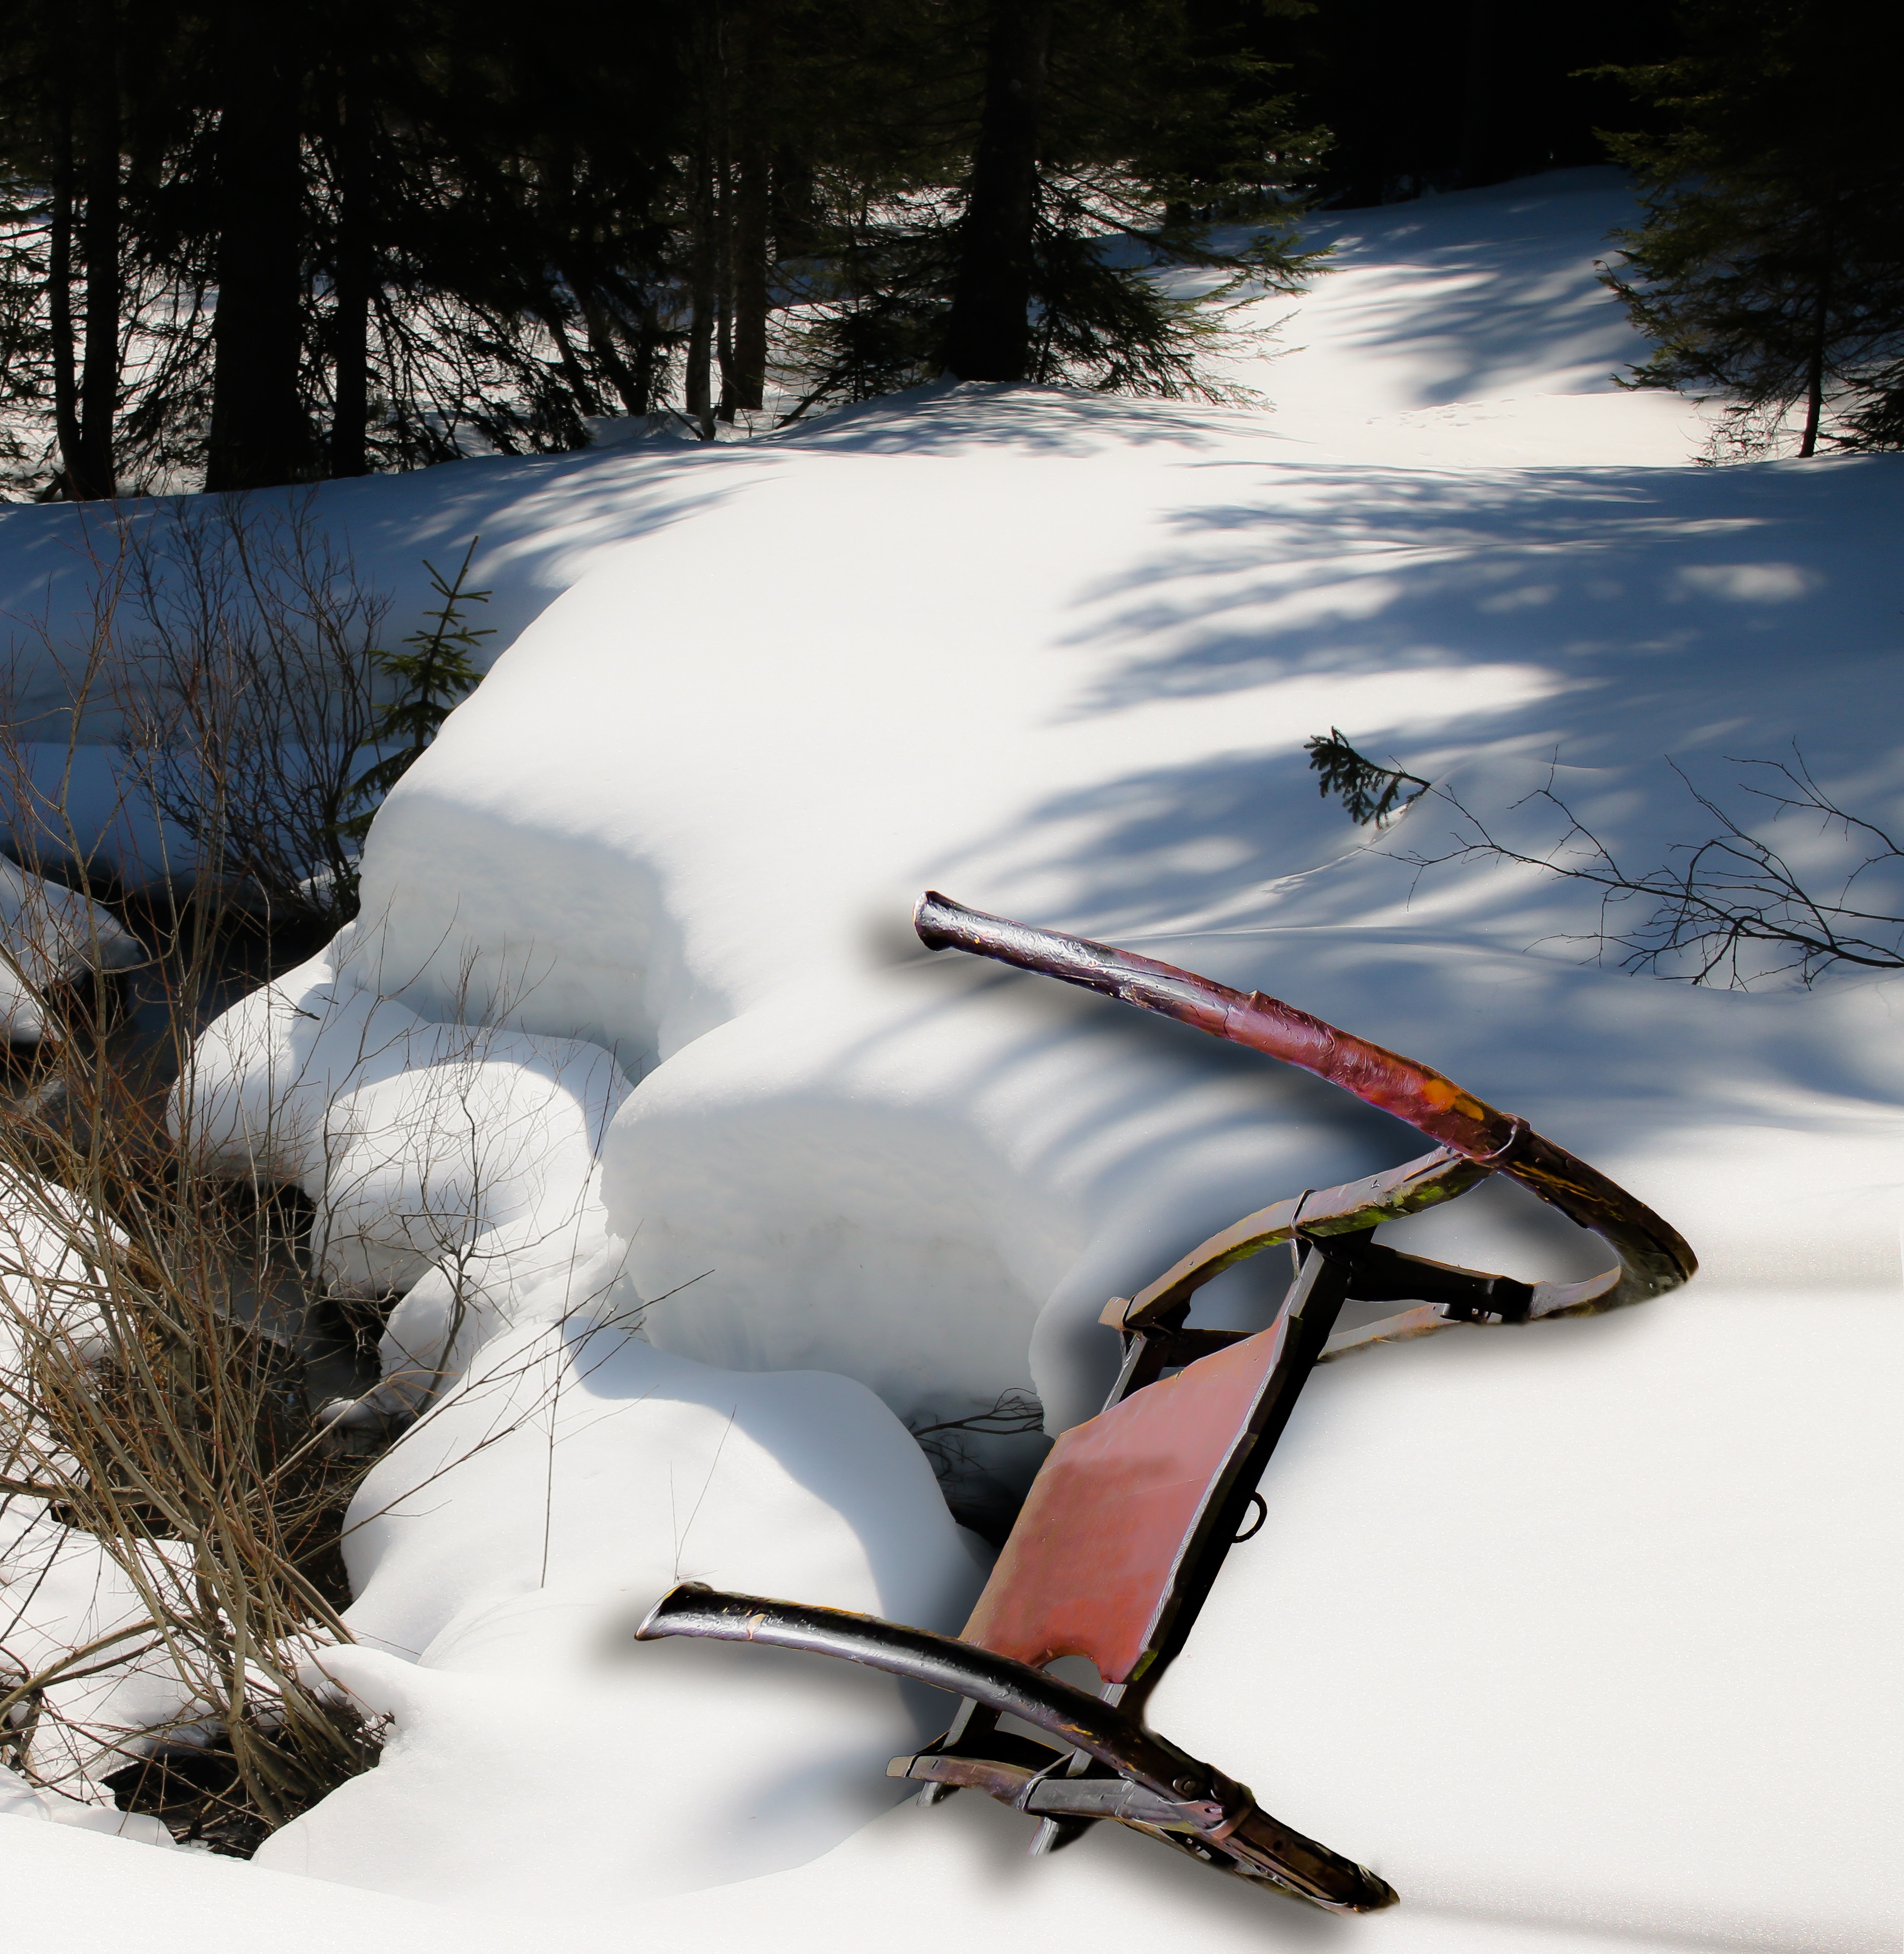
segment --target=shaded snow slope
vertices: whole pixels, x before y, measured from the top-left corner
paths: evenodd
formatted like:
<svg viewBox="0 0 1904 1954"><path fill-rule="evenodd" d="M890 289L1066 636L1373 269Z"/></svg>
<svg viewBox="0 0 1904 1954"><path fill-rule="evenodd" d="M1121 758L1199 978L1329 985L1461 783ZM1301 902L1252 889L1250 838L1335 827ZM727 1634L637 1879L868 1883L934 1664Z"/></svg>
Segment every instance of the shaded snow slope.
<svg viewBox="0 0 1904 1954"><path fill-rule="evenodd" d="M1676 397L1617 394L1609 376L1642 355L1642 346L1595 275L1611 230L1636 220L1638 208L1618 171L1566 171L1497 188L1315 218L1309 240L1335 247L1334 269L1299 298L1270 297L1246 309L1251 328L1274 332L1272 357L1243 361L1233 377L1260 391L1273 410L1272 436L1358 460L1427 466L1679 463L1698 450L1704 432ZM422 559L448 561L473 535L482 537L471 580L495 593L480 621L498 627L488 655L498 655L551 599L630 539L689 518L730 479L710 479L698 444L654 432L578 455L534 458L491 457L405 475L325 483L318 492L328 532L350 543L361 573L393 595L394 620L419 617L431 595ZM8 697L8 715L49 745L36 771L44 791L67 769L64 716L73 686L43 655L46 637L69 650L88 641L92 615L86 593L118 554L114 529L95 506L0 504L0 639L18 662ZM76 794L105 820L115 801L104 749L80 756ZM82 740L109 744L115 723L110 699L96 698ZM772 436L774 446L828 441L834 423L825 420ZM168 507L164 498L120 505L141 520ZM1233 416L1181 410L1221 426Z"/></svg>
<svg viewBox="0 0 1904 1954"><path fill-rule="evenodd" d="M1298 1003L1440 1065L1639 1183L1733 1276L1895 1274L1896 1207L1852 1198L1845 1147L1896 1129L1885 994L1851 983L1814 997L1691 994L1579 964L1594 906L1568 887L1478 864L1419 874L1399 856L1445 850L1454 817L1435 799L1373 846L1313 793L1301 743L1332 725L1447 784L1496 825L1558 758L1560 787L1618 849L1656 860L1704 818L1664 756L1726 781L1725 754L1806 754L1876 812L1895 804L1898 763L1868 703L1893 662L1897 622L1868 567L1896 520L1904 475L1887 462L1747 471L1411 477L1287 463L1247 434L1224 440L1136 410L965 389L907 412L862 416L827 450L776 453L746 490L580 586L536 626L387 803L366 857L366 919L342 957L343 977L436 1017L465 1009L602 1044L646 1079L608 1136L602 1194L643 1296L702 1278L648 1318L651 1337L702 1362L844 1368L910 1414L1034 1381L1062 1422L1084 1413L1102 1384L1096 1311L1216 1223L1282 1187L1327 1183L1391 1160L1403 1136L1331 1093L1104 1004L918 949L905 920L919 889L1145 948ZM837 580L827 557L847 537L860 567ZM1815 1135L1786 1165L1777 1131ZM900 1307L908 1334L868 1336Z"/></svg>

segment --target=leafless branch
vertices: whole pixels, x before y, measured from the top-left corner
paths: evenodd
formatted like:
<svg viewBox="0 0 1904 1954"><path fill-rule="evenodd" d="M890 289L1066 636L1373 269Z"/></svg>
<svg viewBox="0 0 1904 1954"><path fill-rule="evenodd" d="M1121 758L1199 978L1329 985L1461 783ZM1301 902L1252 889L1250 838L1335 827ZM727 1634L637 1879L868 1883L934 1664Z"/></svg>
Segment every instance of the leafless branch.
<svg viewBox="0 0 1904 1954"><path fill-rule="evenodd" d="M1545 803L1565 824L1560 840L1541 853L1530 853L1501 840L1447 790L1436 790L1465 823L1466 836L1444 855L1405 856L1424 869L1453 862L1497 861L1532 867L1599 890L1601 926L1588 939L1625 969L1699 985L1739 988L1783 975L1808 985L1840 966L1880 970L1904 969L1904 906L1865 894L1887 864L1904 863L1904 847L1879 825L1845 808L1817 782L1796 745L1793 762L1728 759L1729 763L1756 770L1740 787L1771 821L1797 819L1843 838L1858 857L1826 891L1810 885L1782 850L1668 761L1717 831L1704 840L1675 846L1667 864L1634 873L1548 785L1515 805ZM1651 905L1641 922L1627 921L1631 904Z"/></svg>

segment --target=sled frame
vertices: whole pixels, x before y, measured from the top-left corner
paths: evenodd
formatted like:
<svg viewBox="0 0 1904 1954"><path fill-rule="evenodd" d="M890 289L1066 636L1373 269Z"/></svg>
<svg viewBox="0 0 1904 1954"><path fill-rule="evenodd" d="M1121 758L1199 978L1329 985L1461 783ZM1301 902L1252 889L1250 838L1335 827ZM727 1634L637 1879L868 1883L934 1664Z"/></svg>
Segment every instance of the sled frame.
<svg viewBox="0 0 1904 1954"><path fill-rule="evenodd" d="M1040 1820L1032 1851L1053 1851L1106 1820L1145 1834L1221 1870L1340 1912L1364 1912L1393 1904L1397 1896L1379 1875L1263 1812L1247 1787L1170 1742L1145 1723L1145 1701L1186 1641L1229 1552L1268 1515L1258 1484L1314 1368L1361 1350L1459 1326L1503 1327L1602 1310L1677 1286L1696 1265L1677 1233L1605 1176L1435 1073L1284 1006L1122 951L979 914L928 894L915 920L928 947L953 945L1108 992L1318 1071L1442 1142L1430 1153L1387 1172L1272 1205L1211 1237L1133 1298L1113 1297L1100 1319L1121 1337L1122 1365L1102 1412L1059 1436L1037 1476L969 1621L956 1638L847 1611L682 1584L664 1595L636 1632L765 1643L856 1662L958 1695L959 1709L938 1741L888 1765L889 1775L921 1783L922 1804L972 1788ZM1582 1283L1532 1283L1404 1254L1371 1239L1375 1227L1459 1197L1497 1172L1507 1174L1603 1236L1617 1265ZM1293 1277L1271 1326L1255 1334L1190 1325L1196 1290L1238 1261L1286 1245ZM1101 1679L1095 1694L1059 1680L1048 1666L1065 1657L1087 1657ZM1349 1303L1410 1306L1356 1329L1336 1328ZM1008 1717L1039 1732L1035 1738L1003 1727Z"/></svg>

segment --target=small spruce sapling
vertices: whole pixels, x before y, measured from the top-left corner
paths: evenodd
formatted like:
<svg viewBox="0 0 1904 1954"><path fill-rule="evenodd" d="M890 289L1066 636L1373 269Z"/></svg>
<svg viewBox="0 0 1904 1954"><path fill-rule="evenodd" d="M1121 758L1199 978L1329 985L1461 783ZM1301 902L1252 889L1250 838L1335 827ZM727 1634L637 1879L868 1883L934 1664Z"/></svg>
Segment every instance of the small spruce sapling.
<svg viewBox="0 0 1904 1954"><path fill-rule="evenodd" d="M1382 767L1357 752L1339 728L1333 727L1329 736L1315 736L1305 743L1311 768L1321 776L1318 792L1326 800L1332 793L1340 798L1351 818L1359 825L1381 825L1405 809L1431 785L1428 781L1400 769Z"/></svg>
<svg viewBox="0 0 1904 1954"><path fill-rule="evenodd" d="M466 606L489 602L492 592L468 587L469 571L479 538L473 538L453 580L425 561L440 605L424 614L434 621L403 641L411 649L394 652L374 649L369 655L375 671L399 686L397 696L379 709L373 740L379 748L402 743L378 760L353 783L352 799L369 803L363 812L339 826L340 834L360 844L385 795L433 740L451 709L476 687L482 676L472 661L482 639L494 634L494 627L473 628L466 618Z"/></svg>

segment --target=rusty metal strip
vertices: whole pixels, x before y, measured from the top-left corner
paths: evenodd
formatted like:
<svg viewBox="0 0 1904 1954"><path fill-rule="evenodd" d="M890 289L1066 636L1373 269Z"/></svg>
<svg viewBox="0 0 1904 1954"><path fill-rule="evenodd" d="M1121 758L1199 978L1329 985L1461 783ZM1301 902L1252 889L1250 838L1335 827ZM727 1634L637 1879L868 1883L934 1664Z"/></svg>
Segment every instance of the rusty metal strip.
<svg viewBox="0 0 1904 1954"><path fill-rule="evenodd" d="M1698 1266L1691 1249L1670 1224L1595 1169L1433 1070L1259 992L1245 994L1197 974L1103 944L974 911L929 891L915 908L915 928L928 949L954 947L1090 988L1312 1072L1400 1119L1466 1159L1514 1180L1608 1242L1620 1259L1619 1277L1610 1287L1581 1283L1565 1310L1581 1313L1640 1301L1683 1284Z"/></svg>
<svg viewBox="0 0 1904 1954"><path fill-rule="evenodd" d="M1102 1322L1126 1333L1145 1327L1230 1266L1294 1238L1299 1208L1302 1234L1328 1236L1372 1229L1384 1220L1401 1218L1457 1196L1486 1177L1490 1170L1445 1147L1383 1173L1274 1205L1246 1217L1204 1242L1132 1299L1114 1299L1101 1314Z"/></svg>
<svg viewBox="0 0 1904 1954"><path fill-rule="evenodd" d="M1384 1343L1412 1340L1452 1328L1501 1327L1452 1314L1442 1305L1425 1305L1392 1317L1334 1334L1326 1343L1317 1362L1328 1362ZM1542 1282L1533 1286L1533 1300L1526 1321L1533 1321L1565 1315L1595 1314L1611 1305L1607 1299L1620 1284L1624 1271L1618 1266L1575 1284Z"/></svg>
<svg viewBox="0 0 1904 1954"><path fill-rule="evenodd" d="M894 1758L887 1766L888 1777L982 1791L1003 1802L1016 1806L1020 1798L1039 1773L1028 1767L983 1758L927 1752ZM1063 1761L1061 1754L1053 1752L1054 1761Z"/></svg>

